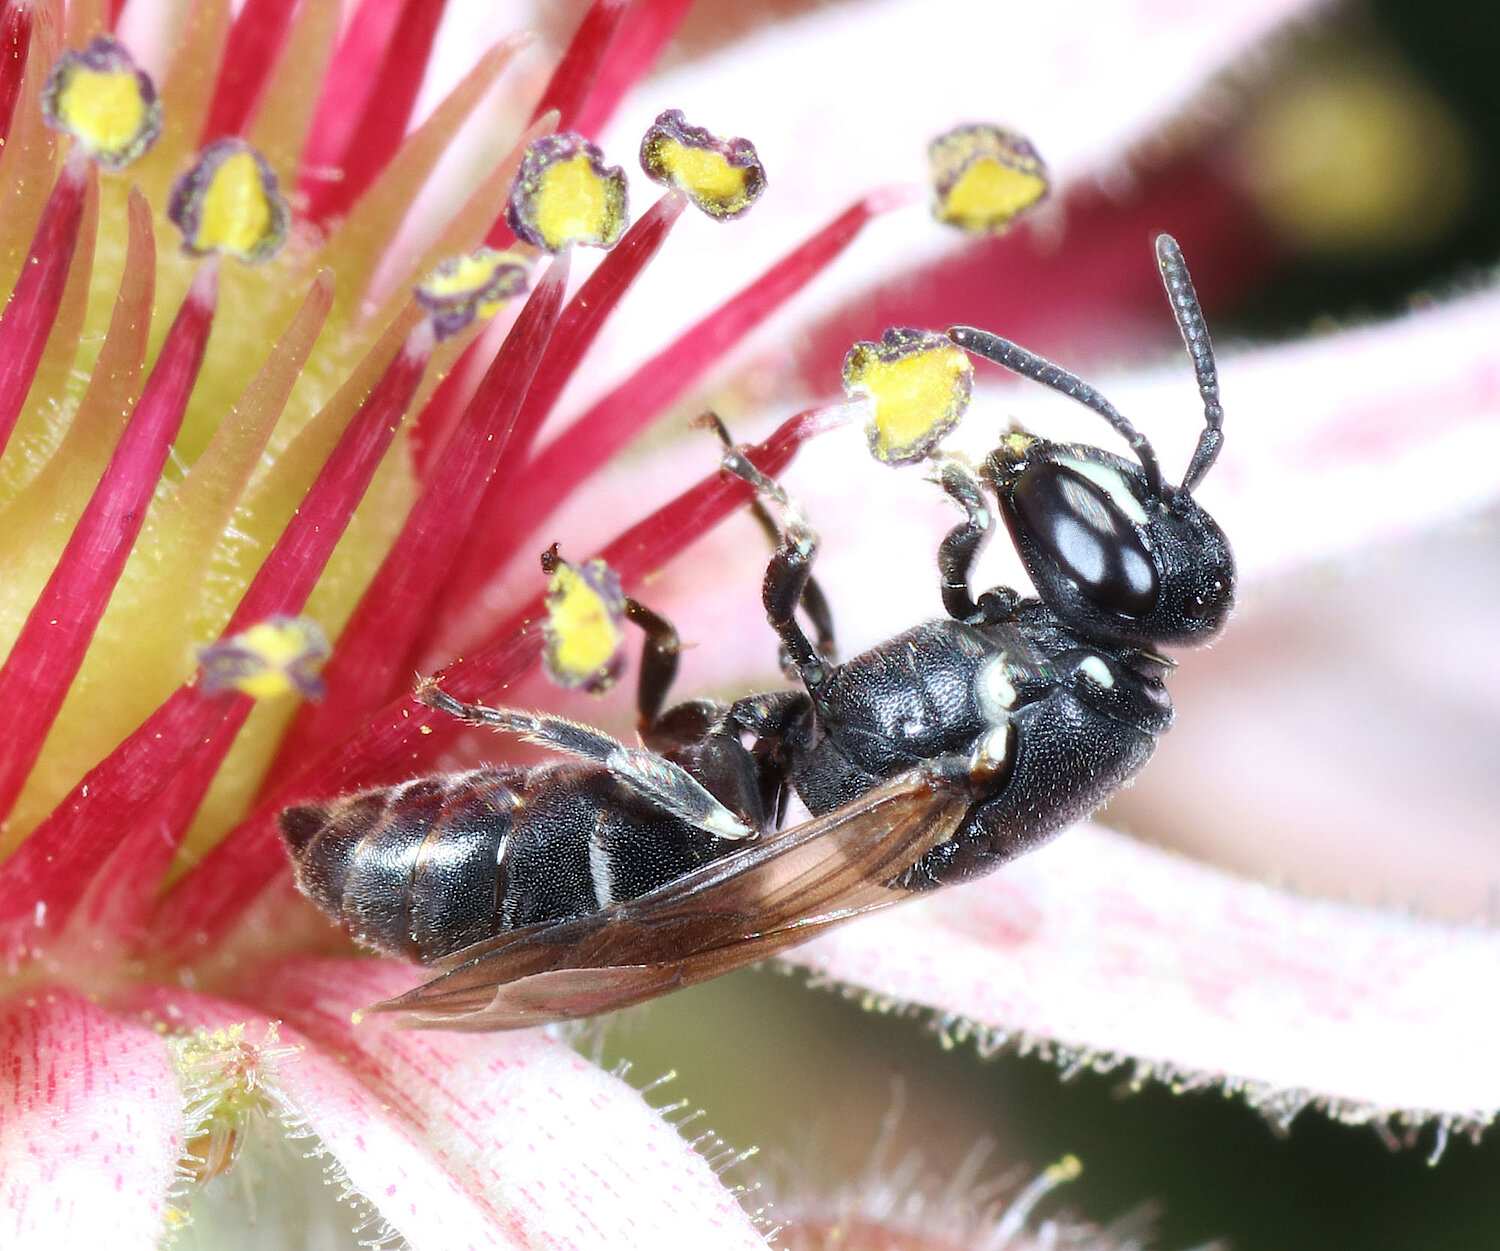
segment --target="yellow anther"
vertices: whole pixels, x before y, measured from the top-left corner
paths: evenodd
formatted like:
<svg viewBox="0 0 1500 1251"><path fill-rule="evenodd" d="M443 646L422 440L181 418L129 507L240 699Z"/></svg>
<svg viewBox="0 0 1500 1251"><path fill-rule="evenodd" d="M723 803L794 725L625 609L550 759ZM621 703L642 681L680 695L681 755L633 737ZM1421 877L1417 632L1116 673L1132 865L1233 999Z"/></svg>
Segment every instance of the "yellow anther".
<svg viewBox="0 0 1500 1251"><path fill-rule="evenodd" d="M261 154L242 140L230 138L216 141L201 152L195 164L174 183L167 215L184 234L184 248L193 253L221 252L233 255L248 263L258 263L275 254L287 238L289 210L279 191L277 178Z"/></svg>
<svg viewBox="0 0 1500 1251"><path fill-rule="evenodd" d="M518 238L553 253L570 244L608 248L618 241L628 218L626 182L621 168L605 166L602 151L577 134L546 135L533 142L526 151L510 193L507 219Z"/></svg>
<svg viewBox="0 0 1500 1251"><path fill-rule="evenodd" d="M752 143L742 138L723 139L699 127L688 125L680 110L668 110L659 116L643 138L640 155L642 167L651 179L684 192L701 211L719 220L727 220L745 213L765 188L765 173Z"/></svg>
<svg viewBox="0 0 1500 1251"><path fill-rule="evenodd" d="M965 353L943 336L933 332L899 328L886 331L879 343L857 342L844 359L843 380L847 395L867 399L871 411L866 430L871 454L884 463L903 464L925 459L957 424L969 404L972 386L972 367Z"/></svg>
<svg viewBox="0 0 1500 1251"><path fill-rule="evenodd" d="M475 321L491 318L511 299L525 291L529 275L528 259L519 252L483 248L473 253L441 262L416 290L416 299L430 314L438 338L447 338Z"/></svg>
<svg viewBox="0 0 1500 1251"><path fill-rule="evenodd" d="M1016 215L1043 199L1050 186L1047 168L1028 140L1013 132L991 125L962 126L933 140L929 147L929 161L935 196L933 211L936 219L974 233L999 233L1005 229Z"/></svg>
<svg viewBox="0 0 1500 1251"><path fill-rule="evenodd" d="M203 671L203 689L209 693L234 690L257 699L272 698L295 692L310 698L318 698L324 692L316 671L329 654L329 644L320 626L310 619L278 616L253 625L241 633L201 650L198 658Z"/></svg>
<svg viewBox="0 0 1500 1251"><path fill-rule="evenodd" d="M544 664L549 675L559 686L599 693L609 688L623 671L625 600L618 576L601 560L591 560L579 566L555 559L545 600L548 615L544 625Z"/></svg>
<svg viewBox="0 0 1500 1251"><path fill-rule="evenodd" d="M83 51L63 53L54 66L42 92L42 114L49 125L74 136L102 168L119 171L146 151L160 137L163 113L150 77L137 67L126 48L111 36L103 35L96 37Z"/></svg>

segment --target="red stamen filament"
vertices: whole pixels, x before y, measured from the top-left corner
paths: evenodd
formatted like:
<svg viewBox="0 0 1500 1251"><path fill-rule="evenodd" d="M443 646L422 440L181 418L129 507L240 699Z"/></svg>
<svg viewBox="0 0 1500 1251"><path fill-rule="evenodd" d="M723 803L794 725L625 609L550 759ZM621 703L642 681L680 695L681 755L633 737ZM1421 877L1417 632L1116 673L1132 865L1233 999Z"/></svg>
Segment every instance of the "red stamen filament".
<svg viewBox="0 0 1500 1251"><path fill-rule="evenodd" d="M392 694L393 685L405 682L403 663L431 602L469 529L485 485L504 458L522 403L556 326L570 268L566 251L556 259L531 295L471 403L435 474L409 515L400 534L362 598L323 674L327 694L318 704L305 704L280 750L273 777L283 772L287 762L301 761L339 725L345 725Z"/></svg>
<svg viewBox="0 0 1500 1251"><path fill-rule="evenodd" d="M514 557L520 545L565 496L604 465L659 413L684 393L733 346L808 283L847 247L871 219L908 199L879 195L862 199L651 358L538 453L504 494L491 490L477 518L473 542L448 583L439 611L444 618L477 601L484 585Z"/></svg>
<svg viewBox="0 0 1500 1251"><path fill-rule="evenodd" d="M156 953L190 958L195 948L213 944L227 933L265 885L288 866L273 820L280 810L304 799L346 792L384 777L406 776L428 764L438 749L466 728L403 695L383 706L360 728L261 801L252 813L181 879L158 908L148 934ZM631 586L748 501L750 489L741 479L717 471L633 527L599 553ZM541 632L531 626L545 613L540 595L496 631L491 641L443 674L444 686L462 698L482 693L487 696L514 681L540 658ZM817 409L792 417L748 455L766 474L779 474L802 444L844 416L842 407L833 410Z"/></svg>
<svg viewBox="0 0 1500 1251"><path fill-rule="evenodd" d="M5 447L29 391L49 333L56 318L76 246L86 191L93 167L81 150L75 148L52 190L16 287L0 318L0 451Z"/></svg>
<svg viewBox="0 0 1500 1251"><path fill-rule="evenodd" d="M595 0L586 13L558 64L532 115L533 123L549 110L556 109L559 114L557 129L563 131L575 129L574 122L587 99L628 6L628 0ZM588 138L596 138L592 133L582 132Z"/></svg>
<svg viewBox="0 0 1500 1251"><path fill-rule="evenodd" d="M387 165L405 135L444 5L430 0L407 0L394 24L377 67L370 67L372 77L347 141L333 164L343 172L340 178L303 186L310 193L305 215L311 221L324 222L347 211Z"/></svg>
<svg viewBox="0 0 1500 1251"><path fill-rule="evenodd" d="M7 731L0 746L0 812L9 812L72 683L145 518L145 514L182 421L203 355L216 304L217 264L210 261L199 272L167 336L144 391L106 469L42 593L33 606L0 673L0 706L7 709Z"/></svg>
<svg viewBox="0 0 1500 1251"><path fill-rule="evenodd" d="M12 929L30 924L36 901L46 904L48 927L63 924L125 829L128 841L147 843L160 826L136 826L141 815L189 760L197 767L202 788L178 787L184 810L172 814L171 833L178 839L253 702L246 696L208 698L191 681L181 687L85 777L0 869L0 925ZM257 574L223 632L226 637L276 613L294 615L300 612L390 443L424 371L433 344L430 326L424 322L413 333L350 423L295 514ZM211 734L217 746L207 753L199 748ZM220 722L228 723L223 735L214 733Z"/></svg>

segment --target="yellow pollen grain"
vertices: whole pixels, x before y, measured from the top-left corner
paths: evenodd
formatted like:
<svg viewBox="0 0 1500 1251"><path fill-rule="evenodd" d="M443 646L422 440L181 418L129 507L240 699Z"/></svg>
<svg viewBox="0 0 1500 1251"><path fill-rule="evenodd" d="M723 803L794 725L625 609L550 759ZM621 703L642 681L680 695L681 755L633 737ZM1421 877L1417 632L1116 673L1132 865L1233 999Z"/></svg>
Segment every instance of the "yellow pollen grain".
<svg viewBox="0 0 1500 1251"><path fill-rule="evenodd" d="M1038 201L1048 188L1045 180L1031 173L1010 168L990 157L977 159L964 173L941 202L939 216L942 221L973 231L991 231L1003 226L1017 214Z"/></svg>
<svg viewBox="0 0 1500 1251"><path fill-rule="evenodd" d="M916 353L888 363L870 358L858 381L874 400L878 455L898 455L924 441L934 426L952 417L955 393L970 369L966 358L958 348L941 348Z"/></svg>
<svg viewBox="0 0 1500 1251"><path fill-rule="evenodd" d="M672 182L697 200L723 211L731 212L742 206L746 198L746 170L730 164L721 153L668 141L661 144L656 152L662 167Z"/></svg>
<svg viewBox="0 0 1500 1251"><path fill-rule="evenodd" d="M549 248L556 249L575 241L611 240L619 225L617 208L606 184L594 171L587 154L580 153L566 160L557 162L541 173L534 201L534 224Z"/></svg>
<svg viewBox="0 0 1500 1251"><path fill-rule="evenodd" d="M607 668L620 646L622 634L603 599L572 567L560 566L552 576L547 600L550 629L550 655L554 669L563 674L581 679Z"/></svg>
<svg viewBox="0 0 1500 1251"><path fill-rule="evenodd" d="M57 100L57 114L63 125L93 149L105 152L121 151L137 140L145 120L147 109L136 74L131 70L101 72L80 68L73 72Z"/></svg>
<svg viewBox="0 0 1500 1251"><path fill-rule="evenodd" d="M244 258L250 258L270 233L274 222L273 208L264 188L258 163L250 152L236 152L225 159L215 172L204 194L194 246L202 250L217 249Z"/></svg>

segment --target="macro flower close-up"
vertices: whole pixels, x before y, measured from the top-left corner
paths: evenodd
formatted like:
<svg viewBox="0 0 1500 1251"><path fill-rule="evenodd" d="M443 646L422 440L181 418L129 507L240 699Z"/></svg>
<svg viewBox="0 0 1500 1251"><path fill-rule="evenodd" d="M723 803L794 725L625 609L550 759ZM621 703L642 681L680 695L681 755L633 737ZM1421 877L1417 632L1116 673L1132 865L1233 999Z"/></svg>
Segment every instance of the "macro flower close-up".
<svg viewBox="0 0 1500 1251"><path fill-rule="evenodd" d="M1390 27L1295 0L987 5L974 0L567 0L2 0L0 14L0 644L0 1247L1104 1247L1500 1246L1500 1204L1469 1201L1496 1160L1500 682L1490 630L1500 498L1499 242L1479 226L1485 136L1401 63ZM1178 716L1137 786L999 871L931 893L895 884L944 844L935 800L874 880L781 922L733 920L748 970L606 1016L694 977L620 954L595 978L535 980L542 1006L495 1032L378 1012L497 929L519 853L465 821L486 778L534 830L558 750L716 837L693 881L788 830L838 834L862 799L840 799L762 832L658 753L708 704L794 690L928 619L1011 612L1035 568L974 489L1041 446L1062 465L1040 490L1112 504L1139 477L1177 510L1202 503L1232 546L1195 602L1224 630L1123 637ZM620 902L632 847L607 844L608 791L581 868L601 911ZM1003 715L974 749L964 785L1003 784L1014 741ZM915 801L893 781L868 793L893 830ZM1012 656L993 697L1057 674ZM1077 666L1107 691L1117 679L1097 654ZM789 713L764 750L799 751ZM1324 1193L1283 1194L1310 1167Z"/></svg>

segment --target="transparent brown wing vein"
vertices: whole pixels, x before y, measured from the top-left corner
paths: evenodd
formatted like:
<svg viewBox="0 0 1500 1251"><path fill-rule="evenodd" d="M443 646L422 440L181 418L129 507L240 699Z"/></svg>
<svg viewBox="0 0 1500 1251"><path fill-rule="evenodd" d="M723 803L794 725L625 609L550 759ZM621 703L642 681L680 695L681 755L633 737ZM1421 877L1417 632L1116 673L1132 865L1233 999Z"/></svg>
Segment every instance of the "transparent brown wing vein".
<svg viewBox="0 0 1500 1251"><path fill-rule="evenodd" d="M908 893L887 885L931 849L952 836L968 807L963 781L930 767L901 776L825 816L796 826L705 866L650 893L580 917L528 927L470 947L453 957L450 972L372 1009L410 1013L414 1024L465 1030L512 1028L613 1010L763 959L856 915L900 901Z"/></svg>

